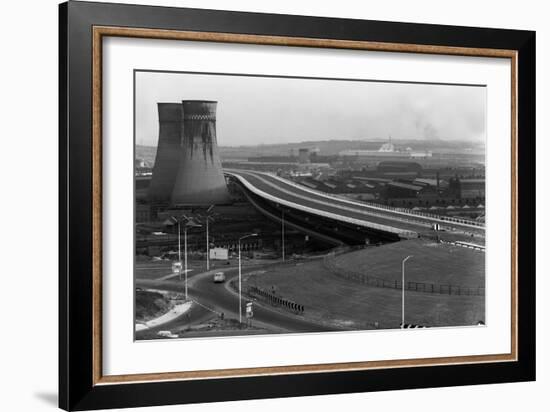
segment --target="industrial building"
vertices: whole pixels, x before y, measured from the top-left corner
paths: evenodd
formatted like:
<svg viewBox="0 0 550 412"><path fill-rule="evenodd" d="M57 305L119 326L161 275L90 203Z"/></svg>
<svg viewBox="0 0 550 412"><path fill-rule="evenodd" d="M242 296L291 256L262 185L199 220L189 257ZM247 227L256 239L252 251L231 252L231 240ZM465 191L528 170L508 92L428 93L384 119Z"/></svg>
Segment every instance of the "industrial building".
<svg viewBox="0 0 550 412"><path fill-rule="evenodd" d="M459 184L460 182L460 198L463 199L485 199L485 179L481 179L460 179Z"/></svg>

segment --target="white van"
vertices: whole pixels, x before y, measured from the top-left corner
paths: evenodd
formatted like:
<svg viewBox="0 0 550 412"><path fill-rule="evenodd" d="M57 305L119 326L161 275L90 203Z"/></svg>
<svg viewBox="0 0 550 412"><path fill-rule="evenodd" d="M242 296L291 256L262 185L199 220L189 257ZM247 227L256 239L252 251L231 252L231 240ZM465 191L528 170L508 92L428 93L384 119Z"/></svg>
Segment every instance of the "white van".
<svg viewBox="0 0 550 412"><path fill-rule="evenodd" d="M216 272L213 277L213 282L216 283L222 283L226 280L224 272Z"/></svg>

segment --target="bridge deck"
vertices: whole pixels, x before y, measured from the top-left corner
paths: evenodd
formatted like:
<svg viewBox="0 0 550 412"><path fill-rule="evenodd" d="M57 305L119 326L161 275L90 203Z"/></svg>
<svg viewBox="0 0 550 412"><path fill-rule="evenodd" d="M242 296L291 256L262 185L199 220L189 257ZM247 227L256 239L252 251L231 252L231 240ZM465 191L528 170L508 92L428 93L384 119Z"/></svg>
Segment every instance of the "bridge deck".
<svg viewBox="0 0 550 412"><path fill-rule="evenodd" d="M437 222L454 231L473 233L483 232L484 228L453 222L443 221L439 219L420 216L399 211L386 209L382 206L378 207L338 198L334 196L303 187L295 183L279 177L259 172L236 170L225 170L226 174L236 177L249 190L256 194L269 200L278 202L287 206L305 210L311 213L326 216L342 221L402 235L406 235L412 232L416 233L430 230L432 224Z"/></svg>

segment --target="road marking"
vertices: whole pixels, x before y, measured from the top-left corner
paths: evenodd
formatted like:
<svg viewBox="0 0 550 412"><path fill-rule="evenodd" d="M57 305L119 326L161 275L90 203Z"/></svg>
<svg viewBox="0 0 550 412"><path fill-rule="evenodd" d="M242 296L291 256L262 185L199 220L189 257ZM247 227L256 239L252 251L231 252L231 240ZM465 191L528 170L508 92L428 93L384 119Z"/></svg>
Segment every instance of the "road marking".
<svg viewBox="0 0 550 412"><path fill-rule="evenodd" d="M193 302L205 309L217 315L221 315L222 312L218 312L211 308L201 303L196 300L192 299L189 299Z"/></svg>
<svg viewBox="0 0 550 412"><path fill-rule="evenodd" d="M163 280L167 280L175 277L179 277L181 275L177 273L171 273L168 275L164 276L160 278L154 279L157 280L161 281ZM182 271L182 275L186 273L186 272L188 273L192 271L193 271L193 269L189 269L186 271Z"/></svg>
<svg viewBox="0 0 550 412"><path fill-rule="evenodd" d="M408 216L426 219L438 222L449 223L470 228L486 229L484 224L477 224L465 222L460 222L453 220L446 220L436 215L432 215L428 213L418 214L413 213L401 210L396 210L397 208L390 206L375 205L371 203L362 203L338 196L339 195L333 195L309 188L278 176L262 172L253 172L258 174L262 174L294 187L300 190L312 193L326 198L367 208L383 211L388 211L392 213L400 214Z"/></svg>
<svg viewBox="0 0 550 412"><path fill-rule="evenodd" d="M368 227L393 233L407 235L415 232L408 230L404 230L390 226L374 223L367 220L362 220L354 218L351 218L331 212L316 209L286 200L263 191L257 188L242 176L238 174L230 172L226 172L238 178L247 188L255 193L272 201L305 211L314 214L354 224L359 226ZM303 198L314 203L324 204L326 206L330 206L339 209L347 209L361 214L362 212L351 208L347 208L343 206L338 206L314 200L289 192L292 195L299 198ZM277 189L284 192L285 190L277 187ZM274 185L268 182L267 185ZM261 178L257 177L258 179L262 180ZM362 214L369 214L365 212Z"/></svg>
<svg viewBox="0 0 550 412"><path fill-rule="evenodd" d="M158 317L145 322L135 324L135 328L136 332L148 329L164 324L173 320L185 313L191 308L192 302L189 301L182 304L176 305L168 312Z"/></svg>

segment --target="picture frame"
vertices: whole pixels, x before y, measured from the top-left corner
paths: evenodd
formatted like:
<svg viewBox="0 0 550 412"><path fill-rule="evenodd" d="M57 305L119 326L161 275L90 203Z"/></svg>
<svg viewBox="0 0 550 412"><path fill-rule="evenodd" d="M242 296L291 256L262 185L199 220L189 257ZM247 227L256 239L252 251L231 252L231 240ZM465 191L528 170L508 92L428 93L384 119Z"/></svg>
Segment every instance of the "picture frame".
<svg viewBox="0 0 550 412"><path fill-rule="evenodd" d="M59 125L59 240L59 406L66 410L83 410L329 394L525 381L535 380L535 32L525 31L280 15L70 1L59 6ZM291 364L255 367L156 372L145 374L107 375L103 374L103 275L103 188L109 177L103 173L103 85L102 78L103 40L108 37L287 47L386 52L441 56L485 57L510 60L511 100L510 117L502 120L510 125L512 146L510 160L511 204L510 353L404 359L362 360L341 363Z"/></svg>

